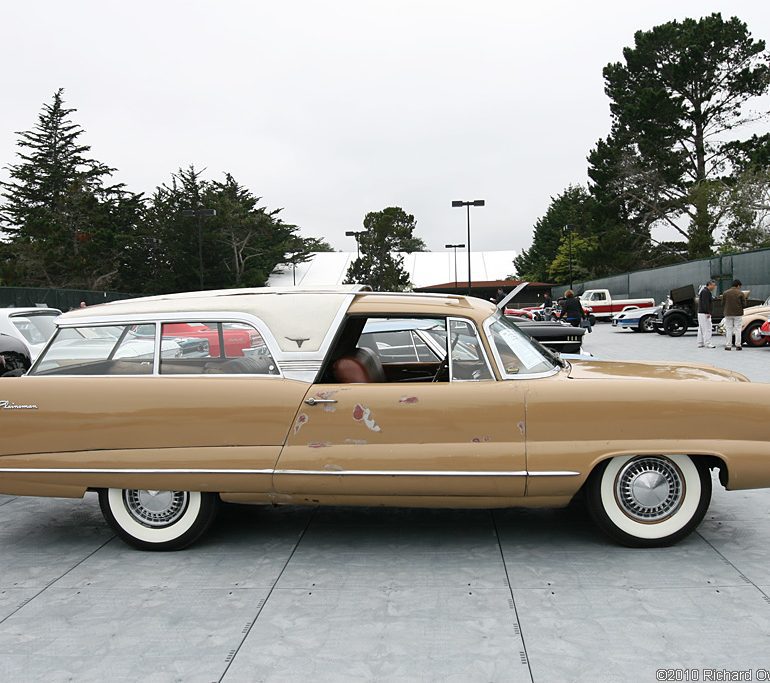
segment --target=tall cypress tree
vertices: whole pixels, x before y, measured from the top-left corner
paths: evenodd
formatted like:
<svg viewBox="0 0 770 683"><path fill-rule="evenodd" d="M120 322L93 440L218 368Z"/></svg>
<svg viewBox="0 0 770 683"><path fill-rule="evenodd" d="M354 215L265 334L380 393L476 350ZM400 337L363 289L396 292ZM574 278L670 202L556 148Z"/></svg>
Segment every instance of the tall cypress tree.
<svg viewBox="0 0 770 683"><path fill-rule="evenodd" d="M90 147L80 141L84 130L69 118L77 110L64 106L62 89L54 93L52 101L44 105L33 130L18 132L19 162L9 167L10 181L0 183L3 198L0 213L3 230L9 238L9 247L18 261L17 276L23 284L50 286L99 288L106 287L116 275L119 253L125 238L135 227L142 205L141 197L126 191L123 185L106 183L115 170L89 157Z"/></svg>

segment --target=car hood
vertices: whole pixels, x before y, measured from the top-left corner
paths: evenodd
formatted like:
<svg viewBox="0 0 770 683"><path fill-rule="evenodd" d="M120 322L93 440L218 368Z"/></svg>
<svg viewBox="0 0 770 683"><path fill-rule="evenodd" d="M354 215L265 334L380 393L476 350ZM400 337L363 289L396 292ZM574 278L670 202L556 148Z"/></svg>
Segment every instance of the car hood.
<svg viewBox="0 0 770 683"><path fill-rule="evenodd" d="M766 315L770 314L770 307L763 305L749 307L744 309L743 316L757 315Z"/></svg>
<svg viewBox="0 0 770 683"><path fill-rule="evenodd" d="M570 379L620 379L629 380L633 379L646 380L693 380L736 381L749 382L747 378L741 374L711 366L691 363L668 363L613 361L580 360L571 362L571 367L568 375Z"/></svg>

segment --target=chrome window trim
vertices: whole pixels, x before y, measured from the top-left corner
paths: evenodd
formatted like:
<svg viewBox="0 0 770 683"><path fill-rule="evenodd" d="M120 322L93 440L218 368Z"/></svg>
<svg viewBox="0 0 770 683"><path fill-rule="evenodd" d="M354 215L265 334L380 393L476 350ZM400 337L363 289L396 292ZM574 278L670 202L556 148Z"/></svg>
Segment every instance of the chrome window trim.
<svg viewBox="0 0 770 683"><path fill-rule="evenodd" d="M168 377L208 377L220 379L224 377L263 377L283 378L284 374L278 354L273 350L279 347L277 342L266 324L259 318L250 314L226 311L191 311L191 312L128 314L105 316L90 316L57 322L57 334L60 329L84 327L100 327L133 324L152 324L156 325L155 340L155 356L152 375L59 375L69 377L145 377L149 376ZM272 375L246 373L207 375L201 374L179 375L163 375L160 371L160 355L159 351L162 341L162 325L166 323L182 323L185 322L204 322L239 323L251 326L260 334L280 374ZM31 374L49 346L56 336L55 333L30 370Z"/></svg>
<svg viewBox="0 0 770 683"><path fill-rule="evenodd" d="M474 321L468 318L457 316L447 316L447 352L449 355L449 374L450 382L473 382L496 381L496 378L485 349L480 337L479 331ZM453 379L451 345L451 328L449 323L453 320L468 323L475 333L479 349L482 355L490 377L485 379Z"/></svg>
<svg viewBox="0 0 770 683"><path fill-rule="evenodd" d="M261 335L282 377L286 376L282 364L286 362L297 362L318 363L311 380L295 376L291 378L310 384L317 381L318 373L331 345L350 306L361 291L352 291L346 294L325 335L318 350L312 351L283 351L269 327L261 318L252 314L238 311L203 311L191 307L187 311L158 313L124 314L110 314L87 316L57 321L57 327L101 326L119 324L123 322L152 323L175 322L203 322L215 320L221 322L240 322L254 326ZM278 294L293 294L297 292L278 292ZM268 375L251 375L262 378ZM310 291L314 294L320 292Z"/></svg>
<svg viewBox="0 0 770 683"><path fill-rule="evenodd" d="M499 313L495 313L486 319L483 324L485 334L502 379L505 380L525 380L537 379L545 377L550 377L559 373L559 367L555 365L551 370L537 373L531 373L511 375L505 372L505 367L494 343L490 331L491 324L501 317Z"/></svg>

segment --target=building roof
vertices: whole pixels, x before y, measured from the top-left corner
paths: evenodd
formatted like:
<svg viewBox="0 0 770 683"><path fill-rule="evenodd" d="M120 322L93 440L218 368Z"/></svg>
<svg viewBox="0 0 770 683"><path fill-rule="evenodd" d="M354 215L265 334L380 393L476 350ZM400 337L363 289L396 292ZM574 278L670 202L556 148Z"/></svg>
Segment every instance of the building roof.
<svg viewBox="0 0 770 683"><path fill-rule="evenodd" d="M296 265L296 273L291 266L282 266L279 272L275 272L269 277L268 285L292 287L296 281L296 286L333 286L342 284L352 261L356 259L356 251L350 252L315 252L310 261ZM430 286L436 283L455 281L455 263L453 251L440 251L438 252L425 252L399 253L404 259L404 267L414 288ZM514 271L513 260L518 253L513 250L471 252L471 273L473 280L492 281L502 280ZM467 251L457 251L457 278L459 282L468 281L467 261Z"/></svg>
<svg viewBox="0 0 770 683"><path fill-rule="evenodd" d="M523 280L488 280L490 281L477 280L474 278L472 285L473 289L480 288L514 288L522 284ZM417 288L414 291L439 290L455 290L455 280L445 283L433 284ZM528 286L533 287L544 287L549 288L553 286L552 284L539 282L528 282ZM460 287L464 286L461 279L459 282Z"/></svg>

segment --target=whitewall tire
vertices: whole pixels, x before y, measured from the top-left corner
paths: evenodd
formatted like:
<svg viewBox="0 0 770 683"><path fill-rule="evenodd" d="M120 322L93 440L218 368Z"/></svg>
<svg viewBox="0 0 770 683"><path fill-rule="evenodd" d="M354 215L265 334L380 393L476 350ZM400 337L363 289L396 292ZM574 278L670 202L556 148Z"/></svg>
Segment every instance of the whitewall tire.
<svg viewBox="0 0 770 683"><path fill-rule="evenodd" d="M195 542L208 528L216 515L218 504L218 495L210 493L171 491L120 489L104 489L99 492L100 507L105 518L122 540L142 550L179 550Z"/></svg>
<svg viewBox="0 0 770 683"><path fill-rule="evenodd" d="M685 455L649 455L645 456L619 456L600 464L588 480L586 493L590 512L597 525L612 538L622 544L633 547L650 547L671 545L690 534L702 520L709 506L712 490L709 468Z"/></svg>

